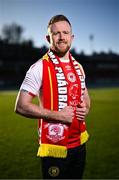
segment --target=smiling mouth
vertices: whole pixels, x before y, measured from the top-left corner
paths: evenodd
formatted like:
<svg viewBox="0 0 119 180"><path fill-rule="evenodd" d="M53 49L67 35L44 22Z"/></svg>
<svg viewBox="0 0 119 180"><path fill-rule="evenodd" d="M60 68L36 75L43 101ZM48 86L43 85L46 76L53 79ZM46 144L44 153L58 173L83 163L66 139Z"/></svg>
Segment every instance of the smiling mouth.
<svg viewBox="0 0 119 180"><path fill-rule="evenodd" d="M66 45L68 43L64 42L58 42L58 45Z"/></svg>
<svg viewBox="0 0 119 180"><path fill-rule="evenodd" d="M66 42L64 41L59 41L58 44L66 44Z"/></svg>

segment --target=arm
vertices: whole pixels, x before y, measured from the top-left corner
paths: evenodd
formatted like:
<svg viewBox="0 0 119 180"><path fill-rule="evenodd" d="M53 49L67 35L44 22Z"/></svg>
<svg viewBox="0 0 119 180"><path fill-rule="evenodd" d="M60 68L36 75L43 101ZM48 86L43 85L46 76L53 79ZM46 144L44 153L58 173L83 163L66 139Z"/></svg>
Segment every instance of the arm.
<svg viewBox="0 0 119 180"><path fill-rule="evenodd" d="M78 120L85 120L85 118L88 114L90 109L90 99L87 88L86 87L84 94L84 100L76 109L76 116Z"/></svg>
<svg viewBox="0 0 119 180"><path fill-rule="evenodd" d="M39 106L35 104L33 104L32 99L33 101L33 96L29 95L30 94L26 91L20 91L18 94L16 101L15 108L15 112L26 117L31 118L37 119L42 118L44 118L50 120L58 121L58 122L60 121L70 123L72 121L72 117L74 116L73 108L70 106L65 107L62 111L52 111Z"/></svg>
<svg viewBox="0 0 119 180"><path fill-rule="evenodd" d="M88 115L90 109L91 103L89 95L87 88L86 87L84 94L84 100L86 108L86 115Z"/></svg>

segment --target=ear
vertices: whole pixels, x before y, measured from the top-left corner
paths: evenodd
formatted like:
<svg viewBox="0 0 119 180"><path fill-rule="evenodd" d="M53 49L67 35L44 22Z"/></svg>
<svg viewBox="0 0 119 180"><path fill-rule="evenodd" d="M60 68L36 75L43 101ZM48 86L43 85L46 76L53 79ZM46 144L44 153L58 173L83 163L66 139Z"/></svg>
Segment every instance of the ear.
<svg viewBox="0 0 119 180"><path fill-rule="evenodd" d="M72 33L72 41L74 39L74 35Z"/></svg>
<svg viewBox="0 0 119 180"><path fill-rule="evenodd" d="M47 34L46 38L49 43L50 43L50 36L48 35Z"/></svg>

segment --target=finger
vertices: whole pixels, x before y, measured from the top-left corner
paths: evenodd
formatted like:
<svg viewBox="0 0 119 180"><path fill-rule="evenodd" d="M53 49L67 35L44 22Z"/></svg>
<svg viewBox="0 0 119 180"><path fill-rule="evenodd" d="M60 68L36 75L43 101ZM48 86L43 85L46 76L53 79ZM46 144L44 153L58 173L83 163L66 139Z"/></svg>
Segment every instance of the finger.
<svg viewBox="0 0 119 180"><path fill-rule="evenodd" d="M78 120L83 121L86 119L83 117L77 117Z"/></svg>
<svg viewBox="0 0 119 180"><path fill-rule="evenodd" d="M77 119L78 119L81 120L79 119L84 120L85 118L85 114L76 114Z"/></svg>
<svg viewBox="0 0 119 180"><path fill-rule="evenodd" d="M83 116L87 115L86 114L86 112L84 111L79 111L81 112L77 111L76 110L76 115Z"/></svg>

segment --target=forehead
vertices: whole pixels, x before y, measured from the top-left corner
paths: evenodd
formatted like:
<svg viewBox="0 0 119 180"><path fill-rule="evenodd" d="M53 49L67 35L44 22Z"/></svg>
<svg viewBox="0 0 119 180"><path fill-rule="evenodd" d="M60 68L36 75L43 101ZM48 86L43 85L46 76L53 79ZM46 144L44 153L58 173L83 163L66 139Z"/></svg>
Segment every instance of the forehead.
<svg viewBox="0 0 119 180"><path fill-rule="evenodd" d="M61 31L71 31L71 27L67 21L61 21L57 22L51 25L50 26L48 29L50 32Z"/></svg>

